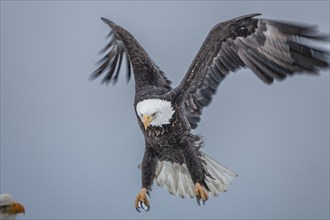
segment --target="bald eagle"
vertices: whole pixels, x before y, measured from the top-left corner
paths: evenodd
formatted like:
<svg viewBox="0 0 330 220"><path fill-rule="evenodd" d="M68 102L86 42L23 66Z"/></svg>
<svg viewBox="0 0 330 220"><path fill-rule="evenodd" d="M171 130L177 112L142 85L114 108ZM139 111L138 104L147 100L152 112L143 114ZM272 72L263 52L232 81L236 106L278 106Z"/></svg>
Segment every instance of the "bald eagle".
<svg viewBox="0 0 330 220"><path fill-rule="evenodd" d="M7 194L1 194L0 197L0 219L15 219L17 214L23 213L24 215L25 211L24 206L21 204L13 200L12 196L6 193Z"/></svg>
<svg viewBox="0 0 330 220"><path fill-rule="evenodd" d="M133 70L135 81L135 98L134 103L137 120L145 139L145 151L141 165L142 179L142 188L135 199L135 207L138 212L142 209L149 210L150 203L147 197L154 181L160 186L165 186L171 194L183 197L189 196L197 199L197 204L204 203L211 196L215 196L227 190L231 180L238 175L200 150L204 140L199 136L192 133L200 121L203 108L209 105L219 85L228 74L242 68L248 68L266 84L272 84L274 80L280 81L297 73L304 73L316 76L320 69L329 68L329 52L306 44L307 40L313 42L318 41L329 42L329 37L320 34L314 26L254 18L260 14L255 13L242 16L217 24L212 28L197 54L180 84L172 89L170 81L133 36L122 27L105 18L101 18L111 29L109 36L109 42L101 52L106 55L99 61L99 67L91 75L92 80L104 74L103 82L108 83L112 81L116 84L123 60L126 60L128 81Z"/></svg>

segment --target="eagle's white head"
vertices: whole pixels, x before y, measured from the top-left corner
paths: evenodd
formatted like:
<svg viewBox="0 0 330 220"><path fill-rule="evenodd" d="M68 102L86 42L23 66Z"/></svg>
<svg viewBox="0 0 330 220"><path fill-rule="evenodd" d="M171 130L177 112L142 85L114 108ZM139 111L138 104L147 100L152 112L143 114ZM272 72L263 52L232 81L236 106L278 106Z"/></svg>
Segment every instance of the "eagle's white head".
<svg viewBox="0 0 330 220"><path fill-rule="evenodd" d="M0 219L15 219L16 215L22 213L24 214L25 212L24 206L23 205L19 203L14 201L11 195L7 194L1 194L0 197Z"/></svg>
<svg viewBox="0 0 330 220"><path fill-rule="evenodd" d="M159 99L147 99L137 103L136 107L136 111L141 121L143 122L145 129L147 129L149 125L154 126L158 126L162 127L162 126L170 123L170 120L175 112L172 106L170 101Z"/></svg>

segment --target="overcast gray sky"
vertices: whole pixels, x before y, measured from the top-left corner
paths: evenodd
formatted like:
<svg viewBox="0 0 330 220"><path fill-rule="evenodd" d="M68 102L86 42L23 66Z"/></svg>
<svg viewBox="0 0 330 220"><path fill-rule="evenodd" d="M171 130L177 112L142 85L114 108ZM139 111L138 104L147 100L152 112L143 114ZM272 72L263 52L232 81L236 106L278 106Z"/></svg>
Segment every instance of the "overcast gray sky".
<svg viewBox="0 0 330 220"><path fill-rule="evenodd" d="M96 68L95 62L101 58L96 54L107 42L104 38L110 29L99 19L103 15L124 27L133 34L172 81L175 86L179 83L211 27L219 22L248 13L259 12L265 18L297 21L318 25L323 32L329 33L329 1L191 1L132 2L98 1L1 1L1 189L1 193L7 192L26 206L26 214L19 219L148 218L306 218L310 219L329 218L329 71L324 71L317 77L303 76L291 77L283 82L268 86L261 83L257 77L248 70L241 70L231 75L222 83L212 104L204 111L201 123L197 132L203 135L207 144L203 150L239 174L227 192L209 199L205 206L198 207L194 199L183 199L170 195L166 190L154 185L151 197L151 210L147 213L137 213L134 207L134 200L141 187L140 172L136 167L142 158L144 147L143 136L137 125L133 108L134 86L133 80L127 84L125 75L123 71L116 86L100 85L100 80L88 81L89 74Z"/></svg>

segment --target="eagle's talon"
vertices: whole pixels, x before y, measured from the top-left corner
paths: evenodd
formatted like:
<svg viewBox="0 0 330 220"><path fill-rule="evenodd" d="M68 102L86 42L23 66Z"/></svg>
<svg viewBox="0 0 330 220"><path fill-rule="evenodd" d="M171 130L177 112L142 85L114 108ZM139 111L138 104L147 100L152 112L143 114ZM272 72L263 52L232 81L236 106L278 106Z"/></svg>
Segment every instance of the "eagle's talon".
<svg viewBox="0 0 330 220"><path fill-rule="evenodd" d="M198 205L200 206L200 200L199 196L196 196L196 200Z"/></svg>
<svg viewBox="0 0 330 220"><path fill-rule="evenodd" d="M148 204L147 209L144 209L147 213L150 209L150 204L149 206Z"/></svg>
<svg viewBox="0 0 330 220"><path fill-rule="evenodd" d="M149 211L150 210L150 206L149 202L147 198L147 194L149 194L147 190L144 188L142 188L137 197L135 201L135 207L138 212L141 212L141 208L146 211Z"/></svg>
<svg viewBox="0 0 330 220"><path fill-rule="evenodd" d="M195 193L197 202L200 207L200 200L202 200L204 206L205 204L205 202L208 198L208 194L206 190L198 183L196 183L195 186Z"/></svg>
<svg viewBox="0 0 330 220"><path fill-rule="evenodd" d="M150 205L144 205L144 203L140 202L140 205L142 208L143 209L146 211L149 211L150 207ZM145 209L145 207L146 207L146 208Z"/></svg>
<svg viewBox="0 0 330 220"><path fill-rule="evenodd" d="M140 201L140 207L144 210L146 211L146 209L143 203L143 202Z"/></svg>

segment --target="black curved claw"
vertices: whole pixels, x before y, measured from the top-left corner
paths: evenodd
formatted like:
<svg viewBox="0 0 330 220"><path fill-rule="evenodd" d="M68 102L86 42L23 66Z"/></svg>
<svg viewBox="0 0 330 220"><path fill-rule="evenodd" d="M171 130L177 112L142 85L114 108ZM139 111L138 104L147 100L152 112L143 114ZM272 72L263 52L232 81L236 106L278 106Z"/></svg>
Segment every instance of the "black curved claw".
<svg viewBox="0 0 330 220"><path fill-rule="evenodd" d="M144 204L141 200L139 203L139 205L144 211L145 209L143 204Z"/></svg>
<svg viewBox="0 0 330 220"><path fill-rule="evenodd" d="M202 205L205 205L206 200L201 199L199 196L196 196L196 200L198 205L200 206L201 205L201 201L202 201Z"/></svg>
<svg viewBox="0 0 330 220"><path fill-rule="evenodd" d="M141 201L140 200L139 205L141 207L139 207L135 209L139 212L141 212L141 208L146 211L149 211L150 209L150 204L149 206L145 205L145 203Z"/></svg>
<svg viewBox="0 0 330 220"><path fill-rule="evenodd" d="M199 196L196 196L196 199L199 206L200 206L200 200Z"/></svg>
<svg viewBox="0 0 330 220"><path fill-rule="evenodd" d="M143 210L148 211L150 210L150 206L145 205L145 203L140 201L140 206ZM146 208L145 209L145 207L146 207Z"/></svg>
<svg viewBox="0 0 330 220"><path fill-rule="evenodd" d="M151 197L149 191L147 191L147 195L148 195L150 199Z"/></svg>

